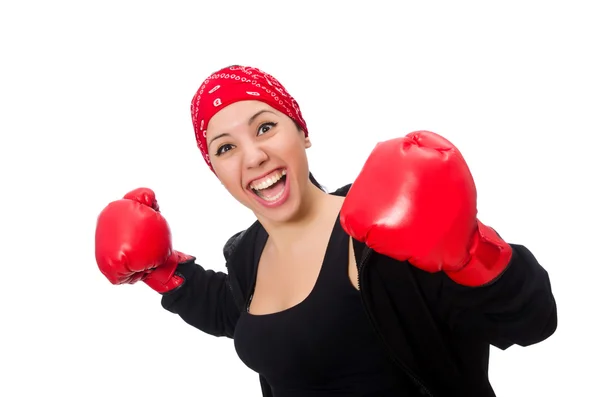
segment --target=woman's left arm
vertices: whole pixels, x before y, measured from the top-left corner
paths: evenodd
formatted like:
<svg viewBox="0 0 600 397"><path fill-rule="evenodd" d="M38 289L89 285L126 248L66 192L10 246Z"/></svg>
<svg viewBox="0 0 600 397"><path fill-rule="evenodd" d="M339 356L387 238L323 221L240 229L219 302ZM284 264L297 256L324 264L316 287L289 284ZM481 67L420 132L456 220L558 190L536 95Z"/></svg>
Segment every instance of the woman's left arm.
<svg viewBox="0 0 600 397"><path fill-rule="evenodd" d="M461 153L453 144L441 136L429 131L418 131L376 145L355 181L349 189L340 213L341 224L349 235L379 253L401 261L406 261L419 270L414 274L422 274L422 288L434 305L432 309L440 312L442 321L455 330L486 339L498 348L506 348L512 344L527 345L541 341L553 333L557 324L556 307L547 272L543 269L529 250L522 246L508 244L491 228L483 224L477 217L477 193L472 175Z"/></svg>
<svg viewBox="0 0 600 397"><path fill-rule="evenodd" d="M507 244L511 253L510 259L499 275L480 285L463 285L452 279L452 273L447 273L438 279L442 281L434 288L426 288L430 292L435 294L435 305L438 311L450 328L455 331L475 334L485 339L491 344L503 350L514 344L526 346L541 342L553 334L557 327L557 309L548 274L529 249L522 245L514 244ZM485 263L475 262L469 265L475 267L468 270L476 273L479 266L482 270L481 274L485 273ZM430 278L430 274L418 272L421 279Z"/></svg>

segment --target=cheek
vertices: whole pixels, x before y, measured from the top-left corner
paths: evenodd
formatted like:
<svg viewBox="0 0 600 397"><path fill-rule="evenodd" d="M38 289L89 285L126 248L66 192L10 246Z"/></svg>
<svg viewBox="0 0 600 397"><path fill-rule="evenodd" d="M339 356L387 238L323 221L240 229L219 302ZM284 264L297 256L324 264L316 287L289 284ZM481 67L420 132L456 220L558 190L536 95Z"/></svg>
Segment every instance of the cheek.
<svg viewBox="0 0 600 397"><path fill-rule="evenodd" d="M297 139L295 132L289 136L285 136L285 139L283 139L277 143L277 148L273 148L279 153L280 156L288 162L292 162L305 161L306 155L306 151L304 141Z"/></svg>
<svg viewBox="0 0 600 397"><path fill-rule="evenodd" d="M219 180L224 187L228 192L231 195L238 201L244 201L246 198L246 193L240 184L241 178L239 171L240 168L233 162L229 163L225 162L221 162L220 164L214 166L215 172Z"/></svg>
<svg viewBox="0 0 600 397"><path fill-rule="evenodd" d="M307 166L307 160L306 151L303 145L301 145L295 142L287 147L284 155L284 159L291 165L302 168Z"/></svg>

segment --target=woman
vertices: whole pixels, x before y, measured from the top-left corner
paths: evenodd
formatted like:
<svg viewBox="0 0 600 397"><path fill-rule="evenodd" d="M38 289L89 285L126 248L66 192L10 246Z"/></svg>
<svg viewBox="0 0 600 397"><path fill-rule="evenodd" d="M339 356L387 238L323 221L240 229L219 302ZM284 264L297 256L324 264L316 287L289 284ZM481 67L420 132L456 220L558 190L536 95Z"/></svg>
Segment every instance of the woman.
<svg viewBox="0 0 600 397"><path fill-rule="evenodd" d="M557 321L556 307L547 273L524 246L507 243L476 217L476 192L471 174L459 151L449 142L435 133L421 131L376 145L355 182L330 194L324 191L310 173L305 150L311 146L308 130L297 102L273 76L253 67L231 66L216 72L203 82L192 102L192 118L198 144L205 161L231 195L256 214L257 222L231 237L223 249L229 274L207 270L195 263L195 258L172 250L168 224L161 215L153 191L141 187L108 205L99 216L96 231L96 257L100 270L114 285L142 281L163 295L162 306L205 333L233 338L239 356L247 366L259 373L264 396L495 396L487 375L490 344L504 350L514 344L525 346L540 342L555 332Z"/></svg>

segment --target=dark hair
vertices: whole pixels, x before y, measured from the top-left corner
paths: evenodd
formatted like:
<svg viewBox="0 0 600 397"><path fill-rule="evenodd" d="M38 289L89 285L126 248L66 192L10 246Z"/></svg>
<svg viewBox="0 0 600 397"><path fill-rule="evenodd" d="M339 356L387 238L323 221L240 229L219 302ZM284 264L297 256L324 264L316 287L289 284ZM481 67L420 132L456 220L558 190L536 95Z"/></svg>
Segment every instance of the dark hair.
<svg viewBox="0 0 600 397"><path fill-rule="evenodd" d="M315 178L311 172L309 172L309 179L311 183L324 192L326 192L326 190Z"/></svg>

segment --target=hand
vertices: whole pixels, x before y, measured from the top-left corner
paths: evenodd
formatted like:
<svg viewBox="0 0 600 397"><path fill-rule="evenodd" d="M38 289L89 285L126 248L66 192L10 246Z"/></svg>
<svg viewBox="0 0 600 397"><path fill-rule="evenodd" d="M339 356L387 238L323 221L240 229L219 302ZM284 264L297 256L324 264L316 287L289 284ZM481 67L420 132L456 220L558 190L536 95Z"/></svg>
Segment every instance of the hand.
<svg viewBox="0 0 600 397"><path fill-rule="evenodd" d="M430 272L444 271L457 283L470 286L483 285L493 280L503 272L510 260L512 249L494 231L478 221L477 216L475 183L464 159L456 147L439 135L426 131L418 131L399 138L377 144L348 193L341 211L341 223L345 231L355 239L365 243L375 251L402 261L406 261L423 270Z"/></svg>
<svg viewBox="0 0 600 397"><path fill-rule="evenodd" d="M124 198L110 203L103 210L100 214L97 221L95 239L95 253L97 264L100 270L112 284L133 284L141 280L160 294L173 290L183 283L183 279L174 273L178 264L195 258L172 250L171 235L169 226L161 214L153 191L146 188L140 188L127 193Z"/></svg>

